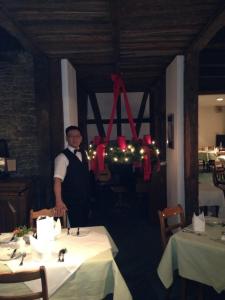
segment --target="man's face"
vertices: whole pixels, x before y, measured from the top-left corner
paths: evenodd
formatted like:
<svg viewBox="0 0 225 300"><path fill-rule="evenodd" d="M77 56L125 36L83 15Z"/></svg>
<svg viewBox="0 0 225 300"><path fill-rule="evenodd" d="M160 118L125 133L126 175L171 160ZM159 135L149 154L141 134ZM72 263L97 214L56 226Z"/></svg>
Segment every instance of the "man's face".
<svg viewBox="0 0 225 300"><path fill-rule="evenodd" d="M73 129L75 130L70 130L67 135L66 138L67 141L69 146L73 147L74 148L78 148L80 145L82 141L82 137L79 131L80 130Z"/></svg>

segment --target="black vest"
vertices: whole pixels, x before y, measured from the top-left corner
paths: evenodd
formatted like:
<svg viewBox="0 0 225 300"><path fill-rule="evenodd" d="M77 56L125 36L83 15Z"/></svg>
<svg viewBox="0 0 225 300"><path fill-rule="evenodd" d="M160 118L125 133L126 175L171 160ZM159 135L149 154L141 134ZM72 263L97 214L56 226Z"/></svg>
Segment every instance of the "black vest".
<svg viewBox="0 0 225 300"><path fill-rule="evenodd" d="M82 163L76 155L72 153L68 148L61 152L66 156L70 164L67 166L66 175L62 184L62 194L64 202L68 205L73 206L74 202L79 203L84 203L88 202L89 198L89 174L87 157L85 151L81 150Z"/></svg>

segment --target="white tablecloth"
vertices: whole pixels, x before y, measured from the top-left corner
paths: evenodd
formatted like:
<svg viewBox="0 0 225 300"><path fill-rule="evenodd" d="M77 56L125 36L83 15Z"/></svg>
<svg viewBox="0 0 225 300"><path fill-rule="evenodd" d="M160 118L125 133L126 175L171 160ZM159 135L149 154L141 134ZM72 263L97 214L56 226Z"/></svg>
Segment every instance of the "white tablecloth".
<svg viewBox="0 0 225 300"><path fill-rule="evenodd" d="M221 240L221 232L224 228L220 225L206 225L206 231L200 235L188 232L189 231L183 232L181 231L174 234L170 239L164 252L157 270L159 277L166 288L168 288L172 285L174 278L174 270L178 270L179 276L205 284L214 288L219 293L225 289L225 242Z"/></svg>
<svg viewBox="0 0 225 300"><path fill-rule="evenodd" d="M218 214L219 218L225 218L225 203L224 194L222 190L214 185L213 182L201 182L200 180L199 185L199 206L219 206L219 212Z"/></svg>
<svg viewBox="0 0 225 300"><path fill-rule="evenodd" d="M65 232L61 238L55 243L67 248L68 252L65 255L65 263L57 262L57 256L53 255L54 261L39 260L38 265L45 265L47 272L47 277L49 289L50 299L55 300L67 299L68 300L98 300L104 298L108 293L113 293L113 300L131 300L132 297L120 272L113 258L112 253L117 253L118 249L104 227L101 226L97 227L91 227L89 235L81 237L68 236ZM37 264L37 261L33 262L28 255L25 259L23 269L33 269L33 264ZM69 257L69 252L72 258L73 253L77 256L72 265L68 263ZM14 260L13 265L16 270L20 269L18 260ZM25 285L18 285L18 289L26 290ZM4 286L7 294L11 290ZM0 270L6 268L2 265L0 265ZM7 265L12 268L12 261ZM38 259L38 255L34 256L34 258ZM35 287L28 286L32 289L37 288ZM61 277L60 281L55 279ZM61 244L64 239L65 244ZM56 285L55 281L58 281Z"/></svg>
<svg viewBox="0 0 225 300"><path fill-rule="evenodd" d="M83 262L111 248L111 245L106 234L97 232L94 228L80 228L80 236L72 235L73 234L67 235L66 229L62 232L55 241L50 242L52 249L52 255L43 256L35 251L29 251L32 252L26 255L23 266L19 266L18 261L14 260L8 261L7 264L13 272L31 270L45 264L48 284L49 295L52 295L55 291L58 288L78 269ZM40 283L38 280L27 283L30 289L36 292L40 289ZM58 262L58 254L61 248L66 248L67 251L64 262ZM72 229L74 232L76 235L76 229Z"/></svg>

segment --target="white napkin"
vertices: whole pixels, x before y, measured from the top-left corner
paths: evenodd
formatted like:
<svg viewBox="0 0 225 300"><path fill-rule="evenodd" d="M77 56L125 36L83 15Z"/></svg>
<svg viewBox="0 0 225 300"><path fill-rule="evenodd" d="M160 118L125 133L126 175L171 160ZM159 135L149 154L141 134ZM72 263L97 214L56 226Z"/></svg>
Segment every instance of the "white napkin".
<svg viewBox="0 0 225 300"><path fill-rule="evenodd" d="M54 244L53 246L54 241L48 241L41 239L37 239L31 236L30 237L30 244L33 250L37 252L42 255L42 259L44 257L46 258L51 256Z"/></svg>
<svg viewBox="0 0 225 300"><path fill-rule="evenodd" d="M60 218L58 218L56 222L54 224L54 235L57 236L60 234L61 234L62 227L61 226Z"/></svg>
<svg viewBox="0 0 225 300"><path fill-rule="evenodd" d="M36 229L37 227L37 239L40 240L45 241L49 241L54 240L55 234L54 221L53 217L44 216L40 216L37 220Z"/></svg>
<svg viewBox="0 0 225 300"><path fill-rule="evenodd" d="M193 230L197 232L204 232L205 230L205 219L203 211L199 216L195 216L197 215L194 213L192 218L192 222Z"/></svg>

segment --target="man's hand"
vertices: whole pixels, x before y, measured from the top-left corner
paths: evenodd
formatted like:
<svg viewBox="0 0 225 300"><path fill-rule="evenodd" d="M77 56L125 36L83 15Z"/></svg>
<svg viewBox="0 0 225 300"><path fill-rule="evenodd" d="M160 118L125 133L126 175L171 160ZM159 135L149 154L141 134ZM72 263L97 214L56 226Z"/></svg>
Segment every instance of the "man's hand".
<svg viewBox="0 0 225 300"><path fill-rule="evenodd" d="M64 202L62 201L56 201L56 206L54 207L55 215L57 216L61 216L63 215L66 210L67 212L67 208Z"/></svg>
<svg viewBox="0 0 225 300"><path fill-rule="evenodd" d="M54 191L55 195L56 203L54 210L55 210L55 214L58 216L62 216L67 209L66 205L65 204L62 199L61 190L62 180L59 178L55 178L54 181Z"/></svg>

